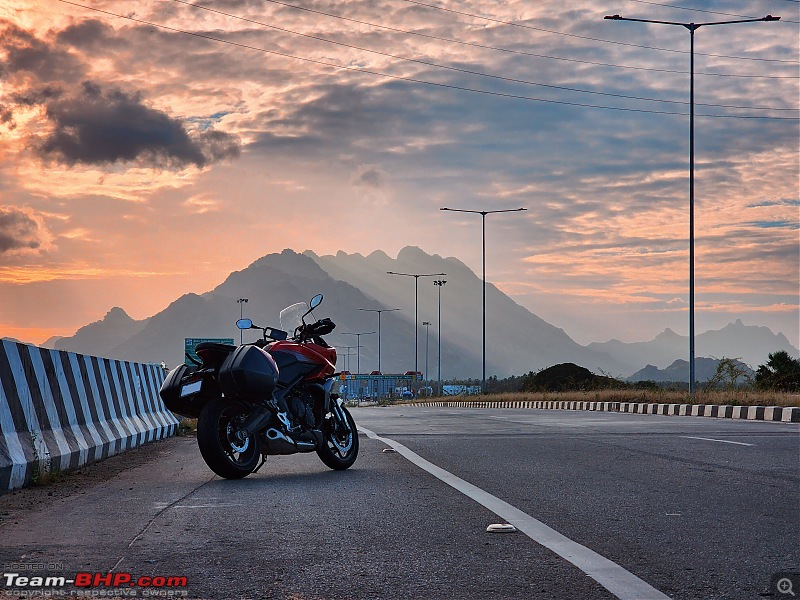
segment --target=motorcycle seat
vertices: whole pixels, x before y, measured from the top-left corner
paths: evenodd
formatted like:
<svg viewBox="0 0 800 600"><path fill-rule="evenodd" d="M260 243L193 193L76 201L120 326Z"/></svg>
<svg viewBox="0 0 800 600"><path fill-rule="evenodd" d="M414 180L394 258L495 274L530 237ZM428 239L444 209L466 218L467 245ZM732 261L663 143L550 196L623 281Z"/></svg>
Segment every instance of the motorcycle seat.
<svg viewBox="0 0 800 600"><path fill-rule="evenodd" d="M206 351L226 353L230 353L236 350L237 346L228 344L213 342L202 342L197 344L195 348L195 352L201 351Z"/></svg>

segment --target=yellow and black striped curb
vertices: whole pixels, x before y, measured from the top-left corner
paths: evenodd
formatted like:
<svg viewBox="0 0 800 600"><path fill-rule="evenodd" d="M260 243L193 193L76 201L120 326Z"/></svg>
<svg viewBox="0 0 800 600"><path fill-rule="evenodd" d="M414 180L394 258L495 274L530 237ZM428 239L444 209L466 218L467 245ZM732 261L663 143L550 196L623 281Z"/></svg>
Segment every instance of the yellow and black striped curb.
<svg viewBox="0 0 800 600"><path fill-rule="evenodd" d="M554 410L580 410L676 416L691 416L800 423L800 407L732 406L728 405L682 404L663 404L620 402L560 401L500 401L496 402L478 401L428 401L411 403L404 405L414 407L501 408L537 409Z"/></svg>

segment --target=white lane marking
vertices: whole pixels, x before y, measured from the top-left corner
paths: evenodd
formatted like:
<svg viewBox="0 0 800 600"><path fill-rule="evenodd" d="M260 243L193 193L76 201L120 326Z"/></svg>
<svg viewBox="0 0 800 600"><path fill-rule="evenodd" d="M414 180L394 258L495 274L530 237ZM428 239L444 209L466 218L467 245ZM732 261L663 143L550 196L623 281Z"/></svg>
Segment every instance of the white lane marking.
<svg viewBox="0 0 800 600"><path fill-rule="evenodd" d="M562 421L550 422L534 421L533 419L529 420L515 420L508 416L491 416L491 415L486 418L502 421L501 422L512 424L518 424L539 427L555 427L567 429L574 428L587 428L591 425L572 423Z"/></svg>
<svg viewBox="0 0 800 600"><path fill-rule="evenodd" d="M538 543L577 567L621 600L670 600L667 596L620 566L590 549L577 543L515 507L426 460L405 446L391 439L382 437L359 425L358 429L370 438L385 443L411 462L475 501L496 514Z"/></svg>
<svg viewBox="0 0 800 600"><path fill-rule="evenodd" d="M740 442L725 440L714 439L701 437L685 436L679 436L686 439L690 439L707 441L723 443L739 445L748 446L754 446L754 444L751 444Z"/></svg>
<svg viewBox="0 0 800 600"><path fill-rule="evenodd" d="M234 506L244 506L241 504L229 504L208 504L186 505L176 505L172 507L176 509L181 508L193 509L206 508L226 508Z"/></svg>

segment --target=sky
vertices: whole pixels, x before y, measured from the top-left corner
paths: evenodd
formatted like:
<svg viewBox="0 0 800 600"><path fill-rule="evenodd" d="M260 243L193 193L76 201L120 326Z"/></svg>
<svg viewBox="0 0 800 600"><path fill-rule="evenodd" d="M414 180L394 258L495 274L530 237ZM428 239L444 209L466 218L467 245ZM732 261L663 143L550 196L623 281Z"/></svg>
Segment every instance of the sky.
<svg viewBox="0 0 800 600"><path fill-rule="evenodd" d="M486 216L486 278L524 306L583 344L615 338L626 342L650 340L666 328L688 335L689 215L689 31L685 27L605 20L604 15L698 23L780 15L783 20L700 27L695 34L695 139L696 332L718 329L735 320L769 327L800 347L800 151L799 144L800 3L790 0L598 1L302 0L125 0L20 0L0 3L0 335L38 344L54 335L70 335L118 305L137 320L152 316L186 292L205 293L261 256L288 248L320 254L397 252L407 245L459 260L481 273L481 215L439 211L443 207L485 211L525 207L527 211Z"/></svg>

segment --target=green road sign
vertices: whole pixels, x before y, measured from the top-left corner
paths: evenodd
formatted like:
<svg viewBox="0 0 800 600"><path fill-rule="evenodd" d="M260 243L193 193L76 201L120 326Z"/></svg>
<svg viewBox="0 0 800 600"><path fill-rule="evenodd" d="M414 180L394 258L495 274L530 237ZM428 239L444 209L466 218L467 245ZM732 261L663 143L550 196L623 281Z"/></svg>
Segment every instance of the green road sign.
<svg viewBox="0 0 800 600"><path fill-rule="evenodd" d="M231 338L185 338L185 354L187 354L199 362L200 360L195 351L197 345L203 342L212 342L233 345L235 341ZM195 363L192 363L188 357L184 359L186 365L194 366Z"/></svg>

